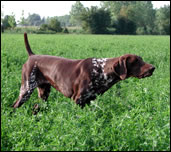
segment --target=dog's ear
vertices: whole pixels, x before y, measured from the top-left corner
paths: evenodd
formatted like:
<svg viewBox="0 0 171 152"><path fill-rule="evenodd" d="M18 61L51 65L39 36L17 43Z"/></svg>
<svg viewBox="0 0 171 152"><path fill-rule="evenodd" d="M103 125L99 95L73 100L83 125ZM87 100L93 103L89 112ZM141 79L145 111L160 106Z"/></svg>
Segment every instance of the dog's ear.
<svg viewBox="0 0 171 152"><path fill-rule="evenodd" d="M119 76L121 80L122 80L126 79L127 75L127 71L126 62L127 58L125 56L121 56L121 58L120 56L118 60L114 65L114 73L118 76Z"/></svg>

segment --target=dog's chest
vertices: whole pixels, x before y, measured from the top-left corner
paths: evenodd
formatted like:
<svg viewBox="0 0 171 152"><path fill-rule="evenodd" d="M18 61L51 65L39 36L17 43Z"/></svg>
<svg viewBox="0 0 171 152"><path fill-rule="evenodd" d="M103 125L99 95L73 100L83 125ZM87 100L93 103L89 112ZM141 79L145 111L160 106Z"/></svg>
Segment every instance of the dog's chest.
<svg viewBox="0 0 171 152"><path fill-rule="evenodd" d="M105 67L107 63L107 59L105 58L99 59L93 58L92 61L93 66L91 74L91 83L89 84L90 88L90 89L94 89L95 93L100 94L107 90L108 89L112 86L115 80L115 78L112 72L110 75L109 73L105 73Z"/></svg>
<svg viewBox="0 0 171 152"><path fill-rule="evenodd" d="M90 83L89 83L88 87L84 93L83 93L81 97L84 99L94 98L97 95L102 94L107 90L117 81L116 77L112 74L105 73L105 69L104 71L105 66L107 63L107 59L105 58L99 59L93 58L92 61L93 67L92 65L91 79Z"/></svg>

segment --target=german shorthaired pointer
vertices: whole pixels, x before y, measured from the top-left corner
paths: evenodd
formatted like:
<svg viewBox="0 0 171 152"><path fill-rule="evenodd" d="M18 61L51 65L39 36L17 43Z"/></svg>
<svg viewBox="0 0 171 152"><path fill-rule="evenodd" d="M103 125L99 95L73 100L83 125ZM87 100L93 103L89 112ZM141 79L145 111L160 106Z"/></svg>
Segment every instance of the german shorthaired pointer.
<svg viewBox="0 0 171 152"><path fill-rule="evenodd" d="M38 90L38 96L44 100L47 100L49 95L51 86L62 93L65 96L71 98L78 104L83 108L86 104L90 104L90 101L95 99L97 95L103 94L106 91L119 81L131 77L143 78L151 76L155 68L153 65L144 62L141 57L135 55L129 54L114 58L99 58L101 59L94 58L90 58L77 60L67 59L65 58L46 55L36 55L32 52L27 38L27 34L25 32L24 36L25 44L29 57L27 61L23 66L22 71L22 81L20 90L20 94L17 100L13 105L14 108L20 107L26 100L28 100L34 89L37 88Z"/></svg>

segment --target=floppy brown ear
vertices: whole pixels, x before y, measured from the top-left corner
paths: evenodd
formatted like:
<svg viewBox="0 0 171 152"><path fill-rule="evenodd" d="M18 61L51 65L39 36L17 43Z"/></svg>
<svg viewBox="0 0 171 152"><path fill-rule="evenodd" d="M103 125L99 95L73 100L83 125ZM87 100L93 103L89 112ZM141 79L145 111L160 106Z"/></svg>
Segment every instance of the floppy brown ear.
<svg viewBox="0 0 171 152"><path fill-rule="evenodd" d="M126 58L127 57L122 56L120 57L118 62L114 64L114 73L118 76L119 76L121 80L122 80L126 79L127 75L126 59Z"/></svg>

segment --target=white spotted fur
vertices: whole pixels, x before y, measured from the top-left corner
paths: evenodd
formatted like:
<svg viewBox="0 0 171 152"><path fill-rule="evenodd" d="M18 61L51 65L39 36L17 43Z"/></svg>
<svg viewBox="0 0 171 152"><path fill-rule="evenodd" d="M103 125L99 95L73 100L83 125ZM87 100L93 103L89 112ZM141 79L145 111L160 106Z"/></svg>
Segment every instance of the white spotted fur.
<svg viewBox="0 0 171 152"><path fill-rule="evenodd" d="M104 72L105 67L107 59L108 58L103 58L99 59L93 58L92 61L93 67L91 75L92 78L94 78L94 82L90 81L90 82L87 89L86 90L82 95L80 95L79 101L81 105L86 99L87 99L93 96L97 96L95 95L100 94L100 91L103 91L103 89L104 89L108 88L109 84L110 83L114 80L113 77L108 77L107 73ZM101 90L99 90L99 92L96 91L95 90L96 87L100 87Z"/></svg>

